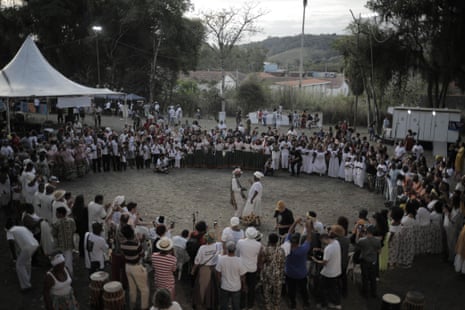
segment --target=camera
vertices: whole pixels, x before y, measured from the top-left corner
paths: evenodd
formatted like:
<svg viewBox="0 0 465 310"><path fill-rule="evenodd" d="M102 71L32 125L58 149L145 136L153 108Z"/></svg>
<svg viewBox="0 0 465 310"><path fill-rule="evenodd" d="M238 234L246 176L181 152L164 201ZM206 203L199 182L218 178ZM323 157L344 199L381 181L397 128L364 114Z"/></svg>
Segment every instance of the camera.
<svg viewBox="0 0 465 310"><path fill-rule="evenodd" d="M322 249L314 249L313 252L313 256L318 260L323 260L324 253Z"/></svg>

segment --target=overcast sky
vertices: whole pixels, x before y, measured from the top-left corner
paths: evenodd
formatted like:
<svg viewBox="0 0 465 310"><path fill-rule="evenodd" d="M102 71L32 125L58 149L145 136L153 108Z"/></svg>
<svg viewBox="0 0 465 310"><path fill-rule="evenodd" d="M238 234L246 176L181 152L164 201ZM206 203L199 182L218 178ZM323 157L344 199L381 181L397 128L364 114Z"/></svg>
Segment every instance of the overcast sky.
<svg viewBox="0 0 465 310"><path fill-rule="evenodd" d="M368 0L308 0L306 14L305 33L309 34L334 33L341 34L345 33L345 29L352 19L350 12L350 8L356 15L370 12L364 6ZM288 36L300 34L303 8L303 0L255 0L259 5L259 7L270 12L259 20L259 26L262 28L263 32L245 40L241 43L248 41L259 41L271 36ZM246 0L190 0L194 7L194 11L189 13L189 16L198 16L198 12L212 10L216 11L223 8L240 7Z"/></svg>

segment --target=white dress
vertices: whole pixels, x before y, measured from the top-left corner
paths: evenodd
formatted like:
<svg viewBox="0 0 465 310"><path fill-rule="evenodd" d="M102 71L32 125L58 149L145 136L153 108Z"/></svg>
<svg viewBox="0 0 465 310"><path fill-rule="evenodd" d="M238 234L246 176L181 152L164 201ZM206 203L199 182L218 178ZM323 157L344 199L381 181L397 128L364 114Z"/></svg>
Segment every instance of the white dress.
<svg viewBox="0 0 465 310"><path fill-rule="evenodd" d="M328 171L328 176L333 178L337 178L339 173L339 167L340 167L339 163L338 152L334 150L332 150L330 154L330 157Z"/></svg>
<svg viewBox="0 0 465 310"><path fill-rule="evenodd" d="M345 179L345 168L346 160L349 155L349 153L345 152L343 152L339 168L338 177L341 179Z"/></svg>
<svg viewBox="0 0 465 310"><path fill-rule="evenodd" d="M312 162L313 158L313 151L306 148L302 150L302 172L309 174L311 174L313 171L313 166Z"/></svg>
<svg viewBox="0 0 465 310"><path fill-rule="evenodd" d="M249 215L253 213L258 216L261 216L261 200L263 189L263 187L259 180L258 182L254 182L249 190L247 200L245 204L244 209L242 213L242 217L248 216ZM253 202L251 202L251 200L255 192L257 192L258 193L255 198Z"/></svg>
<svg viewBox="0 0 465 310"><path fill-rule="evenodd" d="M313 165L313 172L318 174L321 175L325 175L326 173L327 167L325 158L326 152L324 151L317 151Z"/></svg>

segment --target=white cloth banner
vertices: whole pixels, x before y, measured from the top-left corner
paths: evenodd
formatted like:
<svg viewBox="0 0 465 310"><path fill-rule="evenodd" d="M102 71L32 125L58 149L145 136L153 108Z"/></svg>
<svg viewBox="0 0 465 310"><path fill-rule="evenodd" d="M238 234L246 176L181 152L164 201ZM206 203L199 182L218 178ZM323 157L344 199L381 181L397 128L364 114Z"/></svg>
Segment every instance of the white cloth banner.
<svg viewBox="0 0 465 310"><path fill-rule="evenodd" d="M91 97L87 96L79 96L77 97L59 97L58 100L57 104L57 108L64 108L83 107L90 107L91 105Z"/></svg>

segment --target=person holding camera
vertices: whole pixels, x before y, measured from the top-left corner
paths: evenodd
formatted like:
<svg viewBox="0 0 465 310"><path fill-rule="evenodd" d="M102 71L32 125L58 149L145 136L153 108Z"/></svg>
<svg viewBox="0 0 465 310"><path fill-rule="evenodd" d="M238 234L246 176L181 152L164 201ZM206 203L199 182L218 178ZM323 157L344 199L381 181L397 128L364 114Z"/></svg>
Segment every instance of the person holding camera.
<svg viewBox="0 0 465 310"><path fill-rule="evenodd" d="M342 309L341 302L341 295L339 285L339 279L342 272L341 255L341 248L339 243L336 239L334 234L321 234L320 239L324 247L323 256L322 260L315 256L312 256L312 260L317 263L323 265L320 274L320 280L319 284L321 288L320 297L323 307L328 307L335 309Z"/></svg>
<svg viewBox="0 0 465 310"><path fill-rule="evenodd" d="M370 292L372 297L377 298L377 285L376 281L378 264L377 263L378 255L381 250L381 241L374 236L375 230L375 226L371 225L366 228L366 229L361 225L357 231L356 238L356 242L361 251L360 253L362 280L362 293L366 298L370 287Z"/></svg>
<svg viewBox="0 0 465 310"><path fill-rule="evenodd" d="M289 297L291 310L296 308L296 297L297 289L299 289L303 302L304 308L309 308L309 296L307 290L307 269L306 265L307 261L307 256L310 249L310 244L313 228L313 221L309 220L305 220L299 217L294 222L289 229L289 230L285 243L290 245L290 249L285 261L285 272L287 291ZM307 234L305 241L300 245L301 233L295 233L296 225L305 225Z"/></svg>

